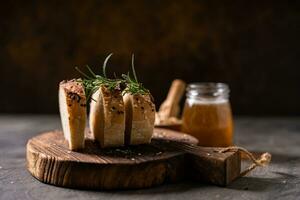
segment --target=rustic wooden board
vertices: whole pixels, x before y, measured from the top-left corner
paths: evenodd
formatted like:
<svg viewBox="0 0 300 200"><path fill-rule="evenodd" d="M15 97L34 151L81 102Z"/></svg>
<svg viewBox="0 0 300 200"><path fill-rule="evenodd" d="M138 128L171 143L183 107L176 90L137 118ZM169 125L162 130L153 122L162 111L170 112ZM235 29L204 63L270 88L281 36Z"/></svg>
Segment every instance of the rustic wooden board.
<svg viewBox="0 0 300 200"><path fill-rule="evenodd" d="M107 149L101 149L98 144L88 137L86 141L86 148L80 152L69 151L67 143L64 139L61 131L53 131L41 134L29 140L27 144L27 168L32 175L42 182L58 186L85 189L129 189L144 188L159 185L166 182L176 182L188 178L224 186L237 178L240 172L240 156L238 152L217 153L218 149L212 148L205 148L196 146L197 140L190 136L179 132L163 129L155 128L154 137L151 144Z"/></svg>

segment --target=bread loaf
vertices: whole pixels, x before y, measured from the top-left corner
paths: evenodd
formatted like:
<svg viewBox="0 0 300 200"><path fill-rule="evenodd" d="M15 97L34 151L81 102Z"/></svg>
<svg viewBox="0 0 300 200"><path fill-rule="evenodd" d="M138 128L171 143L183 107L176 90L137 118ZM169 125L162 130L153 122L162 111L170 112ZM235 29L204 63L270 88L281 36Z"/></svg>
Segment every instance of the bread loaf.
<svg viewBox="0 0 300 200"><path fill-rule="evenodd" d="M155 119L155 106L153 102L150 94L134 94L126 93L124 96L126 125L125 138L126 144L131 145L150 143L153 132Z"/></svg>
<svg viewBox="0 0 300 200"><path fill-rule="evenodd" d="M91 132L93 136L100 144L102 148L107 147L114 147L123 146L124 144L125 123L125 119L124 104L122 95L121 90L117 89L108 89L106 86L102 85L92 96L90 108L90 126Z"/></svg>
<svg viewBox="0 0 300 200"><path fill-rule="evenodd" d="M68 81L62 81L59 85L59 106L61 121L65 139L68 141L70 150L78 150L84 148L84 134L86 122L86 99L84 89L81 83L75 80Z"/></svg>

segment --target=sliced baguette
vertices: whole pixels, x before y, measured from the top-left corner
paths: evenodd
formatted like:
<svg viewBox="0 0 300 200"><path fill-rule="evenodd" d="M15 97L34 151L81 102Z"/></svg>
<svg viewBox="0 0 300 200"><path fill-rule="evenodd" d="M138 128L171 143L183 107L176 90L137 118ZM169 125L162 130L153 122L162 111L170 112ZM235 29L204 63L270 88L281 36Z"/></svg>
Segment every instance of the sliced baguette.
<svg viewBox="0 0 300 200"><path fill-rule="evenodd" d="M133 95L128 93L124 95L125 111L126 124L125 137L126 144L131 145L143 144L150 143L153 132L155 119L155 106L150 95L143 95L137 94Z"/></svg>
<svg viewBox="0 0 300 200"><path fill-rule="evenodd" d="M124 104L122 95L121 90L116 89L112 91L108 89L108 88L104 86L100 86L100 87L92 96L91 104L90 109L90 126L91 132L95 140L99 142L102 148L109 147L116 147L124 145L125 123L125 119Z"/></svg>
<svg viewBox="0 0 300 200"><path fill-rule="evenodd" d="M84 148L84 134L86 122L86 99L84 89L81 83L80 83L75 80L71 80L69 81L62 81L59 85L59 106L61 121L65 139L68 141L70 150L78 150Z"/></svg>

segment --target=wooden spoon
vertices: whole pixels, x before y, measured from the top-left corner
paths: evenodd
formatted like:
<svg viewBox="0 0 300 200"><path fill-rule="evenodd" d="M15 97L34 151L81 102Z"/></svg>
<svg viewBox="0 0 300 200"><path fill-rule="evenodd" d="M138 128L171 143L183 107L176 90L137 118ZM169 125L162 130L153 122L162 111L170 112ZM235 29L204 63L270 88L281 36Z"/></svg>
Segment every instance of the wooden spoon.
<svg viewBox="0 0 300 200"><path fill-rule="evenodd" d="M180 112L180 106L179 104L182 97L185 91L186 83L183 81L179 79L175 79L172 83L170 88L166 99L161 105L157 114L156 112L156 117L155 126L157 127L170 128L168 129L180 130L181 125L182 123L178 116Z"/></svg>

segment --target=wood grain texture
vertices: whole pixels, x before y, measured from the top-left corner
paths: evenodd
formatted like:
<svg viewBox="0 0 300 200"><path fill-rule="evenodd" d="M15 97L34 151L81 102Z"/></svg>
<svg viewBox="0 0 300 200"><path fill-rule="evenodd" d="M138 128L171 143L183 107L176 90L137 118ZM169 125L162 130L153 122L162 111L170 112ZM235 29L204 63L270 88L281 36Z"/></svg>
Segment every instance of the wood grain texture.
<svg viewBox="0 0 300 200"><path fill-rule="evenodd" d="M128 189L145 188L158 185L167 182L177 182L186 178L194 177L199 181L205 181L219 185L226 185L238 177L240 170L240 160L238 152L219 153L213 148L205 148L196 146L197 140L192 137L182 133L163 129L156 129L151 144L114 148L101 149L98 144L88 137L84 148L81 152L68 151L67 143L64 139L62 132L58 131L47 132L30 139L27 144L27 167L31 174L39 180L46 183L64 187L78 188L83 189Z"/></svg>
<svg viewBox="0 0 300 200"><path fill-rule="evenodd" d="M245 177L238 179L226 187L220 187L196 181L187 181L170 184L164 184L158 187L153 187L140 190L106 191L96 191L78 190L56 187L37 181L26 169L26 144L29 139L35 136L39 133L60 128L60 123L59 116L43 115L0 115L0 200L67 200L73 199L80 200L97 200L101 199L124 200L128 199L133 200L156 200L209 199L252 200L256 199L277 200L292 200L299 199L300 193L300 158L299 154L300 150L300 118L269 118L235 117L235 144L246 148L251 151L262 152L269 151L272 155L272 163L266 168L257 168Z"/></svg>

